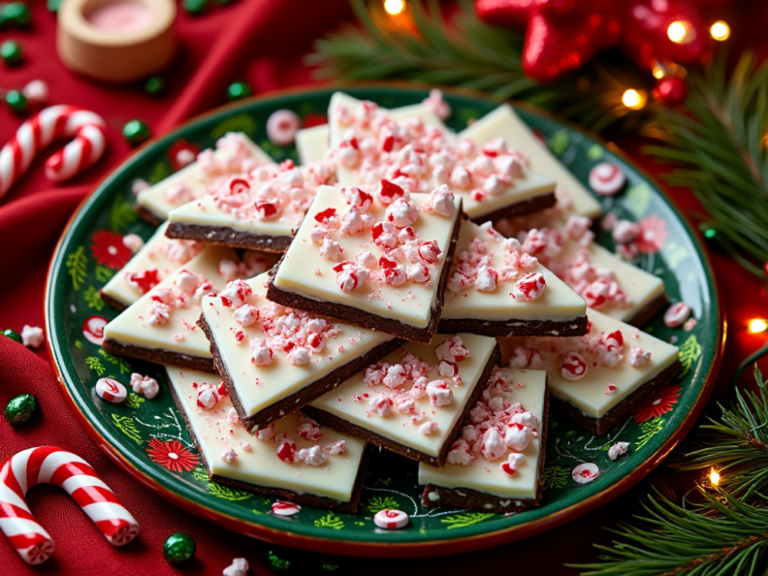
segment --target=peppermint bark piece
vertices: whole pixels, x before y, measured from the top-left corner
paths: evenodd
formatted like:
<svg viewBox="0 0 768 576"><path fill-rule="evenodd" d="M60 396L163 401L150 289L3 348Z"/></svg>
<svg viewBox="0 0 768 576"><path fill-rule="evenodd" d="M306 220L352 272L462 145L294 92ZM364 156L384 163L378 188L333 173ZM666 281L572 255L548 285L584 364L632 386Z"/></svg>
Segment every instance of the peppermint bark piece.
<svg viewBox="0 0 768 576"><path fill-rule="evenodd" d="M373 195L358 188L321 187L291 245L276 268L267 292L268 299L283 305L330 317L371 330L377 330L411 341L428 343L436 331L443 304L443 291L459 228L461 203L446 187L441 187L429 194L410 194L391 182L383 181Z"/></svg>
<svg viewBox="0 0 768 576"><path fill-rule="evenodd" d="M223 178L236 174L248 172L257 166L274 162L271 158L244 134L239 132L231 132L219 139L214 149L207 149L200 153L195 161L150 187L139 192L137 198L136 207L140 216L152 224L158 225L167 218L171 210L206 194L211 186L217 188Z"/></svg>
<svg viewBox="0 0 768 576"><path fill-rule="evenodd" d="M301 169L296 166L289 160L279 165L271 164L257 167L248 174L240 174L222 182L215 190L212 185L210 194L170 211L167 235L172 238L192 239L219 245L278 253L283 253L293 239L293 231L299 227L306 211L313 199L318 186L329 183L332 178L332 171L322 164Z"/></svg>
<svg viewBox="0 0 768 576"><path fill-rule="evenodd" d="M504 238L488 222L481 227L465 220L462 224L445 294L445 302L439 325L440 332L464 331L493 336L525 335L546 336L568 336L584 334L587 329L586 305L583 299L555 275L538 263L537 259L524 252L517 240Z"/></svg>
<svg viewBox="0 0 768 576"><path fill-rule="evenodd" d="M599 203L594 197L580 182L533 133L529 127L523 122L509 104L503 104L482 118L474 122L458 135L462 138L468 139L479 146L496 138L504 138L509 147L523 151L529 159L531 169L542 174L546 174L557 182L558 191L562 191L569 200L573 213L595 219L601 215L602 209Z"/></svg>
<svg viewBox="0 0 768 576"><path fill-rule="evenodd" d="M202 314L199 324L207 336L217 372L224 378L232 401L245 428L250 431L266 427L276 420L293 413L399 346L400 342L389 335L337 322L299 310L295 310L267 301L265 297L269 274L262 274L248 281L237 280L228 284L221 292L205 297L202 302Z"/></svg>
<svg viewBox="0 0 768 576"><path fill-rule="evenodd" d="M515 237L521 242L523 250L532 255L586 300L588 306L623 322L635 325L642 325L664 306L666 300L665 287L662 279L631 264L594 242L594 234L590 229L592 222L589 218L575 215L568 216L560 210L554 209L526 219L521 218L507 219L497 223L498 228L504 235Z"/></svg>
<svg viewBox="0 0 768 576"><path fill-rule="evenodd" d="M588 313L591 328L587 335L574 338L516 338L500 339L504 360L511 367L520 368L543 369L547 371L554 406L562 411L575 423L598 435L604 434L628 417L637 406L670 382L683 368L678 359L678 348L641 331L637 328L590 309Z"/></svg>
<svg viewBox="0 0 768 576"><path fill-rule="evenodd" d="M302 129L297 132L295 141L298 156L301 163L305 165L323 162L330 144L335 143L342 139L346 127L339 122L341 116L345 116L350 110L354 110L361 104L360 100L341 92L337 92L332 95L328 112L328 124ZM444 127L440 119L431 105L425 102L392 109L379 108L386 117L396 122L415 117L420 119L426 125Z"/></svg>
<svg viewBox="0 0 768 576"><path fill-rule="evenodd" d="M496 341L491 338L469 334L437 335L429 345L409 343L351 378L336 389L316 400L304 410L308 415L340 432L363 439L412 459L440 466L445 463L449 449L459 435L472 407L479 397L499 357Z"/></svg>
<svg viewBox="0 0 768 576"><path fill-rule="evenodd" d="M471 422L464 427L460 438L454 442L445 466L440 469L422 462L419 467L419 483L425 485L422 501L424 506L449 506L501 513L519 512L539 506L542 495L548 413L547 373L539 370L517 370L496 368L492 375L488 386L471 411Z"/></svg>
<svg viewBox="0 0 768 576"><path fill-rule="evenodd" d="M171 390L191 432L211 479L219 483L289 501L295 504L334 509L341 512L355 512L360 499L364 469L365 443L320 426L298 413L281 420L266 433L254 437L239 422L231 401L227 395L218 393L219 377L166 365Z"/></svg>
<svg viewBox="0 0 768 576"><path fill-rule="evenodd" d="M372 102L358 102L355 107L340 107L338 123L344 130L341 139L332 137L327 160L336 163L339 184L370 187L382 179L390 180L413 193L427 193L437 185L448 184L454 193L462 196L465 211L472 220L482 222L487 220L539 211L555 204L555 179L530 170L526 150L509 147L504 138L489 139L477 144L438 126L427 124L419 118L412 117L397 121L391 119Z"/></svg>
<svg viewBox="0 0 768 576"><path fill-rule="evenodd" d="M101 298L112 306L120 310L124 309L132 304L144 294L202 251L202 245L194 241L172 240L164 236L168 225L164 223L154 233L124 267L109 280L100 291Z"/></svg>
<svg viewBox="0 0 768 576"><path fill-rule="evenodd" d="M214 372L213 362L205 335L196 324L201 312L200 304L202 297L211 292L222 289L230 279L249 273L246 266L231 248L209 247L145 294L105 326L103 347L108 352L154 362L170 364L208 372Z"/></svg>

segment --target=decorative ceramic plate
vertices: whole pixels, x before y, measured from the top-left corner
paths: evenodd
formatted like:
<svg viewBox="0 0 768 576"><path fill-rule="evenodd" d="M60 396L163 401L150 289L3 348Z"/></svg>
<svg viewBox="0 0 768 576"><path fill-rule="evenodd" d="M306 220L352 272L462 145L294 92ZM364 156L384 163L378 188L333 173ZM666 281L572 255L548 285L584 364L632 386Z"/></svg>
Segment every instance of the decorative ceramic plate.
<svg viewBox="0 0 768 576"><path fill-rule="evenodd" d="M229 529L277 543L318 551L357 555L407 556L455 553L494 545L532 535L576 517L610 500L646 475L688 431L709 396L721 351L722 321L713 275L706 257L689 226L654 183L624 157L595 138L531 108L517 107L522 119L545 139L555 154L586 184L590 167L603 160L617 164L627 173L628 188L618 196L600 198L605 210L654 228L657 243L634 263L664 280L670 299L691 304L697 322L684 328L667 329L659 314L643 328L658 337L679 344L684 371L680 377L603 438L593 436L554 413L550 420L542 506L537 509L510 515L443 508L423 508L420 503L422 489L417 482L417 463L384 451L376 453L367 473L358 514L342 514L306 507L294 518L275 517L269 510L273 499L210 482L178 409L164 383L157 398L149 402L133 394L120 406L104 402L93 392L96 380L107 375L127 383L131 371L151 374L163 384L165 375L158 367L104 353L94 333L117 313L100 299L98 290L131 256L122 246L121 236L134 232L147 239L154 230L135 216L131 184L138 177L154 183L173 172L168 151L182 139L205 149L228 131L243 131L278 161L296 157L293 147L277 147L266 138L265 127L268 116L280 107L295 110L306 126L323 122L333 88L284 92L231 105L193 120L172 134L146 144L99 185L70 221L51 263L46 300L47 333L60 381L84 427L128 472L169 500ZM426 97L428 90L410 85L345 86L352 96L373 100L388 108L417 103ZM447 124L456 131L495 108L498 102L474 93L447 91L446 98L454 111ZM399 508L411 515L410 527L386 533L375 528L371 516L381 508ZM574 467L591 462L600 473L588 484L574 481ZM619 439L630 442L630 455L612 463L606 449ZM177 461L162 457L163 450L179 452ZM611 248L609 235L602 232L599 239Z"/></svg>

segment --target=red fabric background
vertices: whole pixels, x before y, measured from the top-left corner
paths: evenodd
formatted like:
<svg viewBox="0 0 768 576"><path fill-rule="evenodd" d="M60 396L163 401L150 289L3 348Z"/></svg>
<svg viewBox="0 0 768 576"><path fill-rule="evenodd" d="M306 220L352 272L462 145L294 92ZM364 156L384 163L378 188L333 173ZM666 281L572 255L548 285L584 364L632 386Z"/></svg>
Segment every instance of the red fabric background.
<svg viewBox="0 0 768 576"><path fill-rule="evenodd" d="M0 41L14 37L23 43L27 62L15 69L0 68L0 88L20 87L34 78L45 79L51 90L51 102L81 105L102 114L110 125L109 152L96 166L63 187L55 187L43 176L39 160L0 203L0 327L20 330L24 324L42 325L42 301L47 264L56 241L69 216L90 188L131 151L119 135L122 124L135 117L145 119L157 134L222 101L226 84L240 76L248 79L258 93L311 81L310 71L301 64L301 55L311 48L311 40L349 15L347 0L325 0L316 3L297 0L243 0L232 7L217 7L200 19L180 13L176 25L183 49L167 75L169 90L158 100L145 95L140 86L114 87L88 82L67 72L55 54L55 20L41 0L33 2L34 26L30 31L0 30ZM27 567L4 538L0 537L0 574L64 573L72 576L102 574L218 574L236 556L247 556L256 574L271 574L264 560L269 545L221 530L163 501L119 470L78 425L60 393L44 350L34 353L7 339L0 338L0 407L15 395L29 391L39 399L44 417L17 431L0 420L0 461L25 448L49 443L75 452L90 462L138 519L142 526L139 538L124 548L111 548L75 503L60 490L41 486L30 493L31 509L57 542L53 559L34 569ZM605 507L563 527L523 542L457 557L408 561L340 559L347 573L390 574L466 573L477 567L521 570L526 573L573 574L563 563L593 561L592 541L609 542L608 534L598 528L624 518L642 489L637 488ZM725 375L748 353L765 341L765 335L746 335L745 321L766 308L766 287L726 257L715 255L713 260L729 319L729 347L724 366ZM175 571L162 559L162 543L174 531L187 531L198 542L197 560ZM0 142L6 142L22 121L0 105ZM735 31L766 20L768 10L762 6L762 18L755 15L756 2L732 21ZM650 171L660 170L640 154L634 139L617 139ZM685 190L670 191L685 209L696 209L696 203ZM720 395L728 378L721 378Z"/></svg>

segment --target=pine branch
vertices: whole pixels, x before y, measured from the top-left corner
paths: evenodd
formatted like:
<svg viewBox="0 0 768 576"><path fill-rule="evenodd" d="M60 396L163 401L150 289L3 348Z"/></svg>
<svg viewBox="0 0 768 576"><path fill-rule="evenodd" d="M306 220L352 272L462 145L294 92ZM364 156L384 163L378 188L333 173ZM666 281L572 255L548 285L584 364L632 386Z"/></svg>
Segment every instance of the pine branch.
<svg viewBox="0 0 768 576"><path fill-rule="evenodd" d="M752 54L744 53L729 76L726 72L726 58L723 54L702 71L694 71L689 76L690 94L683 108L675 110L663 108L657 111L652 134L664 142L665 146L648 146L645 151L664 161L673 163L676 167L666 178L670 185L691 188L709 213L708 225L713 227L727 240L722 244L749 270L759 276L765 275L761 266L768 261L768 201L768 157L765 140L768 127L768 63L757 67Z"/></svg>
<svg viewBox="0 0 768 576"><path fill-rule="evenodd" d="M741 575L750 576L758 574L768 542L768 509L741 502L726 492L719 492L715 496L699 486L699 491L704 500L704 505L689 509L675 504L657 493L643 504L643 513L632 515L638 524L625 524L613 530L623 541L614 541L613 546L596 545L603 553L600 563L572 566L586 570L581 576L680 576L684 575L709 576Z"/></svg>
<svg viewBox="0 0 768 576"><path fill-rule="evenodd" d="M715 468L721 475L720 485L739 497L746 499L756 495L762 496L768 490L768 380L764 380L759 370L755 365L755 377L758 387L758 392L736 390L736 397L733 405L729 410L721 406L722 414L719 421L712 419L700 428L706 432L700 435L697 449L684 455L679 461L672 464L676 469L685 471Z"/></svg>
<svg viewBox="0 0 768 576"><path fill-rule="evenodd" d="M541 85L524 74L521 61L523 36L517 32L504 28L486 25L475 16L471 1L463 1L452 23L446 25L437 0L408 2L417 32L387 30L379 24L387 20L378 1L366 4L365 0L352 0L352 5L361 27L349 27L316 42L316 52L308 57L307 63L320 66L319 76L350 80L401 79L441 85L448 85L485 91L501 98L516 98L558 113L599 132L620 120L625 127L636 127L649 115L652 105L641 112L634 112L621 105L621 97L627 86L646 87L647 81L619 52L607 53L601 59L582 68L577 75L572 75L551 84Z"/></svg>

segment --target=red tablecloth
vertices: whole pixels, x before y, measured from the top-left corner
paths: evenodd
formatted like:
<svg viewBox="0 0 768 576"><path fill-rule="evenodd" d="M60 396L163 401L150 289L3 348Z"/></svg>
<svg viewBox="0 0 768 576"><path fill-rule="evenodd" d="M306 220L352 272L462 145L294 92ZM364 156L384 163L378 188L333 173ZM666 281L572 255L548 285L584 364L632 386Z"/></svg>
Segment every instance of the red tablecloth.
<svg viewBox="0 0 768 576"><path fill-rule="evenodd" d="M222 102L226 84L239 76L247 78L258 93L311 81L310 71L301 64L301 57L311 46L312 40L349 14L347 0L326 0L317 3L298 0L248 0L230 7L218 7L199 19L181 13L176 24L182 44L181 55L167 75L168 92L158 100L145 95L140 86L115 88L85 81L64 70L55 53L55 20L41 1L33 2L34 27L30 31L0 30L0 41L16 37L24 46L27 61L17 69L2 69L0 88L16 88L37 77L49 83L53 102L80 105L102 114L109 124L109 152L98 165L65 186L55 188L42 174L40 159L0 203L0 327L20 330L24 324L42 325L42 302L46 270L53 246L71 213L92 186L131 150L119 135L125 121L137 117L146 120L156 133L169 129L190 116ZM27 568L5 539L0 537L0 574L63 573L71 576L101 574L218 574L235 556L246 556L257 574L271 574L264 561L268 545L221 530L163 501L119 470L77 424L58 389L45 350L34 353L5 338L0 338L0 407L17 394L28 392L37 396L44 416L34 424L17 430L0 420L0 461L25 448L49 444L76 452L90 462L142 524L139 539L122 549L109 546L89 520L63 491L43 486L29 495L33 512L54 538L58 547L52 559L36 569ZM459 574L481 567L513 569L546 574L575 573L562 567L563 562L583 562L595 559L590 543L610 539L599 527L624 517L638 493L638 489L578 521L525 542L456 557L403 562L342 559L349 573L388 574L396 569L399 574ZM745 321L766 305L765 287L726 257L715 255L713 260L728 313L730 345L724 368L726 375L738 361L764 341L765 336L745 336ZM162 559L162 543L174 531L186 531L198 542L197 560L176 571ZM6 142L21 121L0 105L0 142ZM697 206L687 191L673 190L674 198L687 209ZM638 153L635 141L626 140L627 149L651 171L659 171Z"/></svg>

